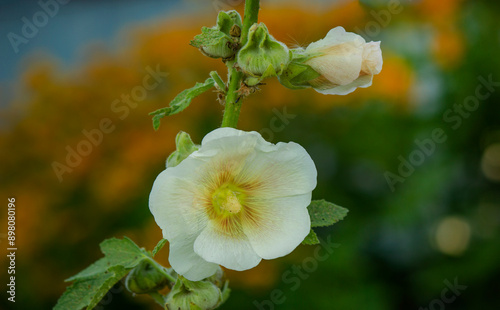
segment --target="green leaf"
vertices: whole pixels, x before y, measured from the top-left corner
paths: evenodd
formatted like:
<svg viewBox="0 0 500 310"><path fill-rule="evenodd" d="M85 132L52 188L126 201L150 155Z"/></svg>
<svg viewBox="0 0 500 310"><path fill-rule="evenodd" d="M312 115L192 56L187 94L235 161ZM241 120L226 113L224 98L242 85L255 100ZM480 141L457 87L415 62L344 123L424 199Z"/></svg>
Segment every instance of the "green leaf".
<svg viewBox="0 0 500 310"><path fill-rule="evenodd" d="M59 300L54 309L59 310L78 310L84 308L91 309L95 307L113 285L122 279L129 271L137 266L145 259L149 259L149 255L145 250L140 248L132 241L126 237L123 239L118 239L114 238L103 241L100 245L102 252L105 256L74 276L67 279L66 281L76 281L69 286Z"/></svg>
<svg viewBox="0 0 500 310"><path fill-rule="evenodd" d="M129 269L133 268L139 264L143 259L148 258L146 251L138 247L133 241L126 237L123 239L112 238L104 241L100 244L101 250L105 255L107 259L111 266L122 266Z"/></svg>
<svg viewBox="0 0 500 310"><path fill-rule="evenodd" d="M312 245L319 244L320 242L315 232L311 229L310 232L302 242L302 244L308 245Z"/></svg>
<svg viewBox="0 0 500 310"><path fill-rule="evenodd" d="M129 270L119 266L110 268L109 270L86 278L75 282L75 283L68 287L64 294L61 296L53 310L77 310L85 308L90 309L94 308L109 290L115 284L127 274Z"/></svg>
<svg viewBox="0 0 500 310"><path fill-rule="evenodd" d="M67 282L74 281L78 279L82 279L95 276L106 271L111 267L109 262L107 258L103 257L88 267L77 274L65 280L65 282Z"/></svg>
<svg viewBox="0 0 500 310"><path fill-rule="evenodd" d="M197 83L194 87L187 89L178 94L170 103L169 107L162 108L150 113L150 115L153 115L153 126L156 131L160 127L160 119L164 117L176 114L188 107L191 102L193 98L200 95L208 90L213 87L214 87L215 83L212 78L208 78L205 82L201 83Z"/></svg>
<svg viewBox="0 0 500 310"><path fill-rule="evenodd" d="M155 247L152 253L153 256L155 256L163 247L167 242L169 240L165 239L163 239L158 242L158 243Z"/></svg>
<svg viewBox="0 0 500 310"><path fill-rule="evenodd" d="M196 35L194 39L189 44L197 48L204 47L214 46L220 44L221 40L228 39L230 39L225 33L215 28L202 27L202 33L198 35Z"/></svg>
<svg viewBox="0 0 500 310"><path fill-rule="evenodd" d="M93 309L102 299L113 286L125 276L126 276L130 269L126 269L120 266L117 267L113 267L108 271L113 274L113 275L106 280L98 289L98 290L93 292L91 291L89 292L93 293L93 297L91 301L87 307L88 310Z"/></svg>
<svg viewBox="0 0 500 310"><path fill-rule="evenodd" d="M343 219L347 214L348 210L344 208L331 203L324 200L315 200L308 206L308 210L311 220L311 227L318 227L329 226Z"/></svg>

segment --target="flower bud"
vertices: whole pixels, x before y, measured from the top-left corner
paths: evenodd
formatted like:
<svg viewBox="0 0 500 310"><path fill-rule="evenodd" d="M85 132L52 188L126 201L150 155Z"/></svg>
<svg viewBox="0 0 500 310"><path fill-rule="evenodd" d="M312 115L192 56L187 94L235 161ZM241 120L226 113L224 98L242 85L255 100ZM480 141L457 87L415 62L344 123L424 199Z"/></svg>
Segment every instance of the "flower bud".
<svg viewBox="0 0 500 310"><path fill-rule="evenodd" d="M215 274L210 277L209 277L204 280L211 282L217 286L218 288L222 289L226 282L225 274L221 267L219 266Z"/></svg>
<svg viewBox="0 0 500 310"><path fill-rule="evenodd" d="M166 309L171 310L190 310L194 309L199 310L205 310L214 309L218 307L222 301L222 294L219 288L214 283L207 281L198 281L196 282L190 281L181 276L179 276L177 281L167 297L166 302Z"/></svg>
<svg viewBox="0 0 500 310"><path fill-rule="evenodd" d="M226 35L220 39L220 40L217 44L208 46L202 46L201 49L207 56L214 58L223 58L223 59L232 57L235 53L235 46L241 33L242 26L242 22L241 17L237 11L232 10L224 13L224 11L219 12L217 20L217 25L212 28L220 31Z"/></svg>
<svg viewBox="0 0 500 310"><path fill-rule="evenodd" d="M270 35L266 26L262 23L252 25L248 34L248 40L238 53L237 58L238 65L244 73L250 76L245 82L250 86L255 85L265 78L280 75L288 64L290 60L290 53L286 45L276 40Z"/></svg>
<svg viewBox="0 0 500 310"><path fill-rule="evenodd" d="M311 86L317 91L324 94L332 94L345 95L352 92L358 87L365 88L372 84L373 75L380 73L383 63L380 42L371 42L367 43L362 37L356 34L347 32L341 27L337 27L329 31L325 38L316 42L312 43L305 49L298 49L293 51L293 56L292 64L287 68L286 73L280 80L284 86L296 89ZM317 77L310 73L310 69L317 71Z"/></svg>
<svg viewBox="0 0 500 310"><path fill-rule="evenodd" d="M160 290L168 284L169 280L165 277L164 273L169 271L167 269L157 264L151 263L152 262L143 261L130 272L126 278L125 283L126 287L130 292L138 294L142 294L146 293Z"/></svg>
<svg viewBox="0 0 500 310"><path fill-rule="evenodd" d="M166 165L168 167L175 167L192 153L199 149L192 141L189 134L185 132L181 131L177 135L175 140L176 142L176 151L170 154L167 160Z"/></svg>

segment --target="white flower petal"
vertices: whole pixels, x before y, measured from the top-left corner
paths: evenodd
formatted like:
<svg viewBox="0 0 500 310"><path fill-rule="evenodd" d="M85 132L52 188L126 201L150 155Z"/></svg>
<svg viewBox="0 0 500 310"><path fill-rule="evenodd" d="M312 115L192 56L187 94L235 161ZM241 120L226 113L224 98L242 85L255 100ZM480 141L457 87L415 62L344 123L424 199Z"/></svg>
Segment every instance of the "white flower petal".
<svg viewBox="0 0 500 310"><path fill-rule="evenodd" d="M298 195L311 192L316 186L317 182L317 171L313 161L304 148L298 144L293 142L287 143L278 143L275 147L273 152L258 150L249 158L236 181L243 182L256 183L261 185L256 187L253 195L264 198L284 197L294 195Z"/></svg>
<svg viewBox="0 0 500 310"><path fill-rule="evenodd" d="M382 69L383 62L382 53L380 47L380 41L376 42L370 42L364 45L363 56L363 62L361 70L366 74L375 75L380 73Z"/></svg>
<svg viewBox="0 0 500 310"><path fill-rule="evenodd" d="M329 46L345 43L351 42L357 45L361 45L367 42L363 38L355 33L346 32L344 28L339 26L330 30L326 36L322 39L312 43L306 48L306 53L312 53L317 52L326 47L331 47Z"/></svg>
<svg viewBox="0 0 500 310"><path fill-rule="evenodd" d="M265 141L259 133L254 131L250 132L241 131L234 128L228 127L224 127L222 128L218 128L209 133L204 137L202 141L202 145L206 145L215 140L223 138L234 137L252 137L262 143L266 144L270 144L269 142Z"/></svg>
<svg viewBox="0 0 500 310"><path fill-rule="evenodd" d="M213 275L218 270L218 264L208 262L194 252L194 244L197 236L195 235L183 239L179 239L174 243L170 243L170 248L169 261L172 267L177 273L182 275L189 280L194 281L198 281Z"/></svg>
<svg viewBox="0 0 500 310"><path fill-rule="evenodd" d="M208 262L215 262L227 268L240 271L249 269L255 267L262 259L256 254L246 236L242 234L236 236L228 235L220 230L214 223L210 223L201 233L196 240L194 244L194 248L195 252Z"/></svg>
<svg viewBox="0 0 500 310"><path fill-rule="evenodd" d="M273 150L274 145L264 140L260 134L254 131L248 132L243 131L228 127L220 128L214 130L205 136L202 141L202 147L199 151L206 152L210 152L214 149L216 149L223 153L223 151L229 151L242 153L243 152L247 152L252 149L256 148ZM199 155L196 152L194 156Z"/></svg>
<svg viewBox="0 0 500 310"><path fill-rule="evenodd" d="M349 43L343 43L343 44L332 46L325 50L325 55L312 58L305 62L316 71L325 77L332 83L338 85L347 85L356 79L359 75L361 70L363 57L362 59L363 48L362 45L356 45Z"/></svg>
<svg viewBox="0 0 500 310"><path fill-rule="evenodd" d="M311 192L307 194L269 199L260 200L248 205L252 210L252 220L242 218L243 229L256 253L261 257L265 259L272 259L286 255L293 251L304 239L310 231L310 219L307 208L311 201Z"/></svg>
<svg viewBox="0 0 500 310"><path fill-rule="evenodd" d="M312 54L319 54L319 56L309 59L306 63L332 83L338 85L346 85L352 82L358 78L362 67L363 55L365 40L359 35L345 31L344 27L337 27L330 30L324 39L312 43L307 47L306 52Z"/></svg>
<svg viewBox="0 0 500 310"><path fill-rule="evenodd" d="M213 140L214 140L231 136L239 136L245 134L245 132L229 127L225 127L221 128L218 128L212 131L206 135L203 139L201 144L204 145Z"/></svg>
<svg viewBox="0 0 500 310"><path fill-rule="evenodd" d="M195 239L206 226L208 219L203 209L197 202L195 176L200 166L205 163L198 159L189 157L175 167L168 168L159 175L155 181L150 196L149 203L150 209L158 225L162 229L164 238L169 240L170 246L169 262L176 272L193 281L197 281L212 275L216 270L217 264L208 263L196 254L193 248Z"/></svg>
<svg viewBox="0 0 500 310"><path fill-rule="evenodd" d="M188 234L195 234L200 232L206 225L207 217L202 207L197 203L196 190L198 186L195 182L195 175L204 161L197 159L188 157L177 166L168 168L159 174L153 185L149 200L149 207L158 225L163 231L164 237L171 242L177 237L182 237Z"/></svg>
<svg viewBox="0 0 500 310"><path fill-rule="evenodd" d="M350 84L346 85L337 86L332 88L326 89L317 89L315 88L316 91L323 94L340 95L346 95L353 92L355 90L359 87L364 88L368 87L372 85L373 76L371 75L363 75L365 76L361 76Z"/></svg>
<svg viewBox="0 0 500 310"><path fill-rule="evenodd" d="M310 85L317 91L323 94L328 94L345 95L352 92L358 87L367 87L371 85L373 75L380 73L383 64L382 53L380 47L380 42L371 42L367 43L362 37L356 34L347 32L341 27L336 27L329 32L325 38L309 45L305 52L311 58L304 62L320 74L320 78L310 81Z"/></svg>

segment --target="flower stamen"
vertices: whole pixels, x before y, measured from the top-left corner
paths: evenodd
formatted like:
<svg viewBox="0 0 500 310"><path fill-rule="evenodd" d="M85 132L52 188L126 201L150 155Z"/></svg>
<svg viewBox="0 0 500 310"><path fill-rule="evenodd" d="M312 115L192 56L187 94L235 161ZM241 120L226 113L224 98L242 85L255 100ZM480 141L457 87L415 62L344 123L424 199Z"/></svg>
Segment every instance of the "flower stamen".
<svg viewBox="0 0 500 310"><path fill-rule="evenodd" d="M225 184L215 190L212 196L212 204L216 212L220 214L236 214L240 212L243 207L243 201L245 196L239 188L231 184Z"/></svg>

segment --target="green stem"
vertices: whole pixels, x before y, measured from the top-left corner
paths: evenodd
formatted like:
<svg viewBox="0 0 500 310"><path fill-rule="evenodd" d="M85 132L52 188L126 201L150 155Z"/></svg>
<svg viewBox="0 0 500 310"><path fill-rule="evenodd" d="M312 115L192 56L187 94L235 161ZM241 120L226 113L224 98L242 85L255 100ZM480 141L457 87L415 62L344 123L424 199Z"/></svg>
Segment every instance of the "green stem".
<svg viewBox="0 0 500 310"><path fill-rule="evenodd" d="M230 77L229 80L229 84L226 98L225 99L225 108L221 127L231 127L236 128L240 112L242 102L237 100L239 96L237 92L240 86L243 74L232 67L234 66L234 61L227 62Z"/></svg>
<svg viewBox="0 0 500 310"><path fill-rule="evenodd" d="M236 128L242 103L237 92L240 87L243 76L243 73L234 68L235 61L228 61L226 63L229 73L229 79L227 95L225 99L225 108L221 127L231 127ZM241 32L240 46L243 46L246 42L248 37L248 33L251 26L258 21L259 4L261 0L246 0L245 5L245 10L242 33Z"/></svg>
<svg viewBox="0 0 500 310"><path fill-rule="evenodd" d="M240 41L242 47L246 42L248 37L248 33L250 28L253 24L257 23L258 19L259 7L260 0L246 0L245 5L245 10L244 14L243 27L241 35L241 39Z"/></svg>
<svg viewBox="0 0 500 310"><path fill-rule="evenodd" d="M165 268L153 259L149 257L146 259L148 259L151 265L155 266L157 271L158 271L167 278L170 282L174 283L178 280L175 278L166 271Z"/></svg>

